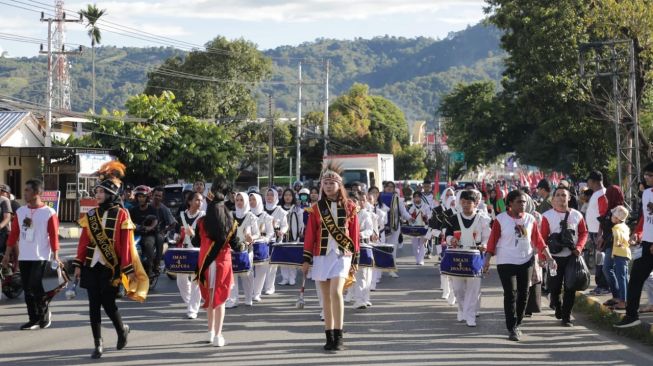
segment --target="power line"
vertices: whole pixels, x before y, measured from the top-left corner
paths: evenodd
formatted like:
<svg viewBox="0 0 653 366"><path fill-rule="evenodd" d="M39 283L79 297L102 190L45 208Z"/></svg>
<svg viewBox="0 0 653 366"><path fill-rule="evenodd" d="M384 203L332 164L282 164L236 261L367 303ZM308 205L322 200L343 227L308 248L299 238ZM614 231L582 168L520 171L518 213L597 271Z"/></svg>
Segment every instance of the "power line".
<svg viewBox="0 0 653 366"><path fill-rule="evenodd" d="M115 30L108 32L119 34L127 37L131 37L143 40L159 42L159 44L172 45L179 48L186 48L191 50L196 49L205 49L207 52L226 55L241 55L242 53L227 50L208 47L164 36L158 35L135 28L109 21L103 18L98 20L98 23L103 24L103 26ZM286 60L292 60L319 64L325 61L322 59L284 56L265 56L271 59ZM50 5L39 1L29 0L31 3L43 5L50 9ZM19 3L40 8L38 5L30 5L20 1L14 0L9 0ZM69 12L78 13L78 11L68 9L64 9Z"/></svg>

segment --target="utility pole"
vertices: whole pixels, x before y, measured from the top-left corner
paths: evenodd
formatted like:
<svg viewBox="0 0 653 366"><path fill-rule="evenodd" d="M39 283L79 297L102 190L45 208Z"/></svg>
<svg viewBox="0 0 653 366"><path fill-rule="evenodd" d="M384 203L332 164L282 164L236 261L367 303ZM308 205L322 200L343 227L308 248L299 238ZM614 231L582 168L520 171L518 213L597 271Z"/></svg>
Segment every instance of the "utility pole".
<svg viewBox="0 0 653 366"><path fill-rule="evenodd" d="M639 189L640 159L640 127L638 117L638 111L636 85L635 51L633 41L629 39L585 43L580 45L580 76L588 82L587 88L597 90L596 85L604 80L610 80L612 89L602 88L604 95L594 97L595 106L606 120L612 120L615 131L616 145L617 171L619 183L625 194L626 205L630 207L637 207L639 199L638 194Z"/></svg>
<svg viewBox="0 0 653 366"><path fill-rule="evenodd" d="M300 180L301 160L301 142L300 144L301 136L301 130L302 108L302 64L300 60L298 68L299 81L298 88L298 113L297 120L296 143L296 180Z"/></svg>
<svg viewBox="0 0 653 366"><path fill-rule="evenodd" d="M293 166L293 158L291 157L289 157L289 186L293 187L292 186Z"/></svg>
<svg viewBox="0 0 653 366"><path fill-rule="evenodd" d="M53 83L53 75L56 71L57 81L57 109L62 110L70 110L70 83L68 71L67 55L76 55L81 54L82 50L81 45L77 51L65 51L64 39L65 35L64 24L68 22L82 23L81 13L79 19L66 19L63 9L63 1L57 1L55 18L45 18L44 12L41 12L40 22L48 22L47 52L43 50L43 45L41 45L39 54L47 54L48 61L47 72L46 99L46 103L48 107L46 113L46 126L45 147L51 147L51 134L54 86ZM54 36L52 28L53 23L57 24ZM53 47L53 36L56 42L56 47ZM54 61L54 56L56 56L56 64ZM78 124L78 129L82 125Z"/></svg>
<svg viewBox="0 0 653 366"><path fill-rule="evenodd" d="M268 138L268 173L269 171L268 187L271 187L274 183L274 122L272 106L272 94L268 94L268 121L269 125Z"/></svg>
<svg viewBox="0 0 653 366"><path fill-rule="evenodd" d="M329 113L329 59L326 59L325 68L326 72L325 83L325 104L324 123L323 127L324 141L324 147L323 156L328 156L328 135Z"/></svg>

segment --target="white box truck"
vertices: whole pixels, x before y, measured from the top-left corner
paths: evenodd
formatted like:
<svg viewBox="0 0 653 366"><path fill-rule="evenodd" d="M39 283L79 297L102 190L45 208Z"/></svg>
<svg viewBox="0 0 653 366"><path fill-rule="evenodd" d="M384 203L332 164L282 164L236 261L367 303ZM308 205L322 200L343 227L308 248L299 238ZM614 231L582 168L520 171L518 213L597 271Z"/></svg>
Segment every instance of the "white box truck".
<svg viewBox="0 0 653 366"><path fill-rule="evenodd" d="M356 181L363 183L368 188L372 186L380 187L383 181L394 181L394 156L391 154L359 154L355 155L331 155L324 158L325 161L332 161L340 165L343 170L343 180L346 185Z"/></svg>

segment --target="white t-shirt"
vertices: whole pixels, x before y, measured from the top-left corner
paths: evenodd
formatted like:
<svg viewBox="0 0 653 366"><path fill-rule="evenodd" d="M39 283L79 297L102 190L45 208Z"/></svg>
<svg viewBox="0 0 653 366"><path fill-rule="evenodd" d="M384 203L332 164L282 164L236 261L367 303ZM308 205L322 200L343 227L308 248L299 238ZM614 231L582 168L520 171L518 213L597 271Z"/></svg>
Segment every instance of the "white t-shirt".
<svg viewBox="0 0 653 366"><path fill-rule="evenodd" d="M31 208L27 206L23 206L18 209L12 223L12 236L9 238L16 238L18 242L19 255L18 260L23 261L50 260L53 249L58 249L58 220L56 212L46 204L38 208ZM31 224L28 228L25 224L25 218L31 219Z"/></svg>

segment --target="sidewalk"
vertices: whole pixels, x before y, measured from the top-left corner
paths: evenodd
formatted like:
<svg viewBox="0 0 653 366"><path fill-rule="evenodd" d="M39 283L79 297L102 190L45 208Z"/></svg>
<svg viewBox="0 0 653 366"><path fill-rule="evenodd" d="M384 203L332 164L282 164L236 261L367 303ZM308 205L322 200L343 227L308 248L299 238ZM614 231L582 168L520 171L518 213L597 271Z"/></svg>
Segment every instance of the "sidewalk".
<svg viewBox="0 0 653 366"><path fill-rule="evenodd" d="M619 329L612 327L612 324L620 320L625 314L625 310L612 309L602 304L612 298L612 294L600 295L589 294L595 285L594 275L591 275L591 287L586 291L576 293L577 304L580 305L574 310L582 311L590 315L595 322L599 323L602 327L633 338L653 343L653 313L640 313L639 317L642 322L641 326L628 329ZM640 304L640 309L648 304L647 292L643 289Z"/></svg>

